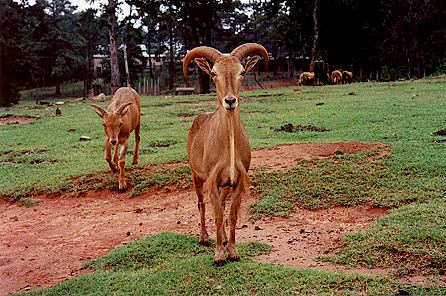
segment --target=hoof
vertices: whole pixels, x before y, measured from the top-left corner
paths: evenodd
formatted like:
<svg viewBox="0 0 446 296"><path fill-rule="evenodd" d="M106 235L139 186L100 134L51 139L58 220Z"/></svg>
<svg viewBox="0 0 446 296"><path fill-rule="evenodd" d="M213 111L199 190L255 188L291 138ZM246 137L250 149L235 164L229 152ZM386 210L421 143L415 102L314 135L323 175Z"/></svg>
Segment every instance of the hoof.
<svg viewBox="0 0 446 296"><path fill-rule="evenodd" d="M224 249L222 248L217 247L215 253L213 261L214 261L214 265L219 266L223 265L226 261Z"/></svg>
<svg viewBox="0 0 446 296"><path fill-rule="evenodd" d="M206 246L206 247L210 246L210 244L208 240L202 240L200 239L198 243L200 244L198 245Z"/></svg>
<svg viewBox="0 0 446 296"><path fill-rule="evenodd" d="M227 253L228 251L228 260L231 261L238 261L240 260L240 256L236 249L237 248L230 249L232 248L228 248Z"/></svg>
<svg viewBox="0 0 446 296"><path fill-rule="evenodd" d="M119 191L121 192L125 192L127 189L127 185L125 181L123 184L119 184Z"/></svg>
<svg viewBox="0 0 446 296"><path fill-rule="evenodd" d="M214 266L223 266L226 262L227 261L223 258L224 259L220 258L215 258L214 256L214 260L213 262Z"/></svg>
<svg viewBox="0 0 446 296"><path fill-rule="evenodd" d="M209 236L207 232L207 231L202 229L200 232L199 237L199 244L204 246L208 246L210 245L209 240Z"/></svg>
<svg viewBox="0 0 446 296"><path fill-rule="evenodd" d="M237 252L236 254L228 254L228 261L240 261L240 256Z"/></svg>

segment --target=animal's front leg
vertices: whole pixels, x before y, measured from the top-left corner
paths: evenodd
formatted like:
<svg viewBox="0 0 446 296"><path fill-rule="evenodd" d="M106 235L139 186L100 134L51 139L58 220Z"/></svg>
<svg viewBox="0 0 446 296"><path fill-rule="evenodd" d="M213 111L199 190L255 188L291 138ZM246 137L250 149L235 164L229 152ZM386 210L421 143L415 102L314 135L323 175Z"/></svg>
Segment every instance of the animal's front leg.
<svg viewBox="0 0 446 296"><path fill-rule="evenodd" d="M118 150L119 144L117 144L113 146L114 150L114 153L113 160L116 165L118 165L118 160L119 162L118 155Z"/></svg>
<svg viewBox="0 0 446 296"><path fill-rule="evenodd" d="M223 216L224 218L225 212L225 206L227 197L231 194L231 187L223 187L221 190L220 195L220 199L221 205L223 212ZM228 242L228 238L225 229L225 223L223 218L223 220L222 233L223 239L223 243L225 246Z"/></svg>
<svg viewBox="0 0 446 296"><path fill-rule="evenodd" d="M240 256L236 249L235 238L235 230L239 211L241 203L242 195L244 188L243 182L239 182L233 190L231 201L231 206L229 216L229 241L227 247L228 256L228 260L232 261L236 261L240 260Z"/></svg>
<svg viewBox="0 0 446 296"><path fill-rule="evenodd" d="M126 165L125 157L127 152L128 146L128 139L126 139L123 145L119 145L120 150L119 161L118 163L119 167L119 178L118 176L119 190L121 190L122 191L127 189L127 185L125 179L125 163Z"/></svg>
<svg viewBox="0 0 446 296"><path fill-rule="evenodd" d="M108 163L111 169L113 175L117 170L117 166L116 161L113 161L111 155L111 145L108 138L106 138L105 145L105 158Z"/></svg>
<svg viewBox="0 0 446 296"><path fill-rule="evenodd" d="M214 212L214 216L216 231L216 245L214 259L214 264L218 265L222 265L226 261L225 256L225 252L223 244L223 233L222 229L223 225L223 208L221 207L221 203L219 199L219 193L217 185L213 184L209 193Z"/></svg>

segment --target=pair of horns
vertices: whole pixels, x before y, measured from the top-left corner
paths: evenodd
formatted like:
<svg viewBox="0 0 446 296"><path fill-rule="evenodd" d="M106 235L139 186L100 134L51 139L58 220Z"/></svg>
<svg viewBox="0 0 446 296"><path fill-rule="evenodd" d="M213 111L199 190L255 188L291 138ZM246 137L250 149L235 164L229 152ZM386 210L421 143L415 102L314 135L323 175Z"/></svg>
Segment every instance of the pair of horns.
<svg viewBox="0 0 446 296"><path fill-rule="evenodd" d="M107 110L101 106L100 106L96 104L91 104L91 106L97 109L100 113L97 114L101 116L101 117L108 113L108 110ZM121 114L126 107L132 104L132 102L128 102L120 106L116 112L117 114Z"/></svg>
<svg viewBox="0 0 446 296"><path fill-rule="evenodd" d="M194 59L198 57L205 58L212 62L214 64L217 59L223 55L221 52L214 48L205 46L201 46L193 49L188 52L185 57L183 61L183 73L187 81L188 67L189 63ZM263 57L265 61L265 67L267 67L269 58L267 50L261 45L256 43L246 43L239 46L232 51L230 55L236 57L241 61L243 58L252 53L255 53Z"/></svg>

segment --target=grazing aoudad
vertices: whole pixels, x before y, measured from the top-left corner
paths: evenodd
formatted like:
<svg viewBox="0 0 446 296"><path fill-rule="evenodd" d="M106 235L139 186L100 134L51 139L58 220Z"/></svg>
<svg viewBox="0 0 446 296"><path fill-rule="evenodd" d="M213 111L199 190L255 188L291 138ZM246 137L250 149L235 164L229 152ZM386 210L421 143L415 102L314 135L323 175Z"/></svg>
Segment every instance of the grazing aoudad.
<svg viewBox="0 0 446 296"><path fill-rule="evenodd" d="M353 81L353 73L349 71L342 71L342 82L343 84L352 83Z"/></svg>
<svg viewBox="0 0 446 296"><path fill-rule="evenodd" d="M331 84L342 84L342 75L341 71L337 70L333 70L330 77Z"/></svg>
<svg viewBox="0 0 446 296"><path fill-rule="evenodd" d="M298 85L302 86L309 85L314 85L314 72L303 72L299 77L298 81Z"/></svg>
<svg viewBox="0 0 446 296"><path fill-rule="evenodd" d="M189 63L193 60L203 71L211 76L215 85L217 93L217 109L213 112L200 114L196 117L188 134L187 143L187 149L193 182L198 198L198 206L201 227L199 237L199 243L206 245L209 239L205 223L205 211L204 194L208 195L212 205L216 230L216 245L214 259L214 263L218 265L222 264L226 261L224 245L227 243L228 260L235 261L240 259L235 242L235 231L242 195L249 182L247 172L249 168L251 159L251 150L248 137L240 117L240 87L246 73L252 69L262 56L265 61L265 68L269 60L268 52L262 45L254 43L246 43L233 50L230 54L226 55L213 48L204 46L194 48L187 53L183 61L183 72L187 81ZM225 202L228 196L231 196L231 201L229 215L229 242L226 233L224 223ZM243 64L241 60L252 54L256 54Z"/></svg>
<svg viewBox="0 0 446 296"><path fill-rule="evenodd" d="M105 144L105 158L109 165L113 175L119 170L118 180L119 190L123 191L127 189L127 185L125 179L125 158L129 144L129 138L132 131L135 130L135 149L132 164L137 164L139 155L140 133L140 114L141 110L140 96L135 90L130 87L121 87L116 91L108 108L106 109L96 104L90 105L97 109L96 113L103 119L104 130L106 135ZM114 149L114 154L112 159L112 146ZM118 146L119 148L119 157L118 154Z"/></svg>

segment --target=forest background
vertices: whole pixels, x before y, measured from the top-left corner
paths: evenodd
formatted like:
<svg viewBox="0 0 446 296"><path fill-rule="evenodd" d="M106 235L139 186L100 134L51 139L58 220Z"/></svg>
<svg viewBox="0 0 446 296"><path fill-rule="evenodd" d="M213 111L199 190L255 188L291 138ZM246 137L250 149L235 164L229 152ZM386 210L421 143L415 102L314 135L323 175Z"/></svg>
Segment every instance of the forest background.
<svg viewBox="0 0 446 296"><path fill-rule="evenodd" d="M70 95L86 96L100 92L110 93L119 86L128 84L138 89L147 85L152 94L168 93L185 83L180 70L182 59L187 51L199 45L210 46L227 53L244 42L256 42L265 46L271 55L271 63L266 75L260 67L257 72L264 79L284 79L295 81L300 72L309 70L313 60L322 59L328 63L330 70L338 69L352 71L357 81L383 81L418 78L446 73L446 0L330 0L252 1L204 0L189 1L171 0L109 0L96 8L80 10L68 0L44 0L28 1L0 0L0 106L9 106L20 102L20 90L53 86L56 95L61 95L61 87L67 83L82 82L76 93ZM213 89L208 78L196 69L197 92L206 93ZM128 13L121 10L122 4L130 8ZM95 58L101 61L100 70L95 63Z"/></svg>

